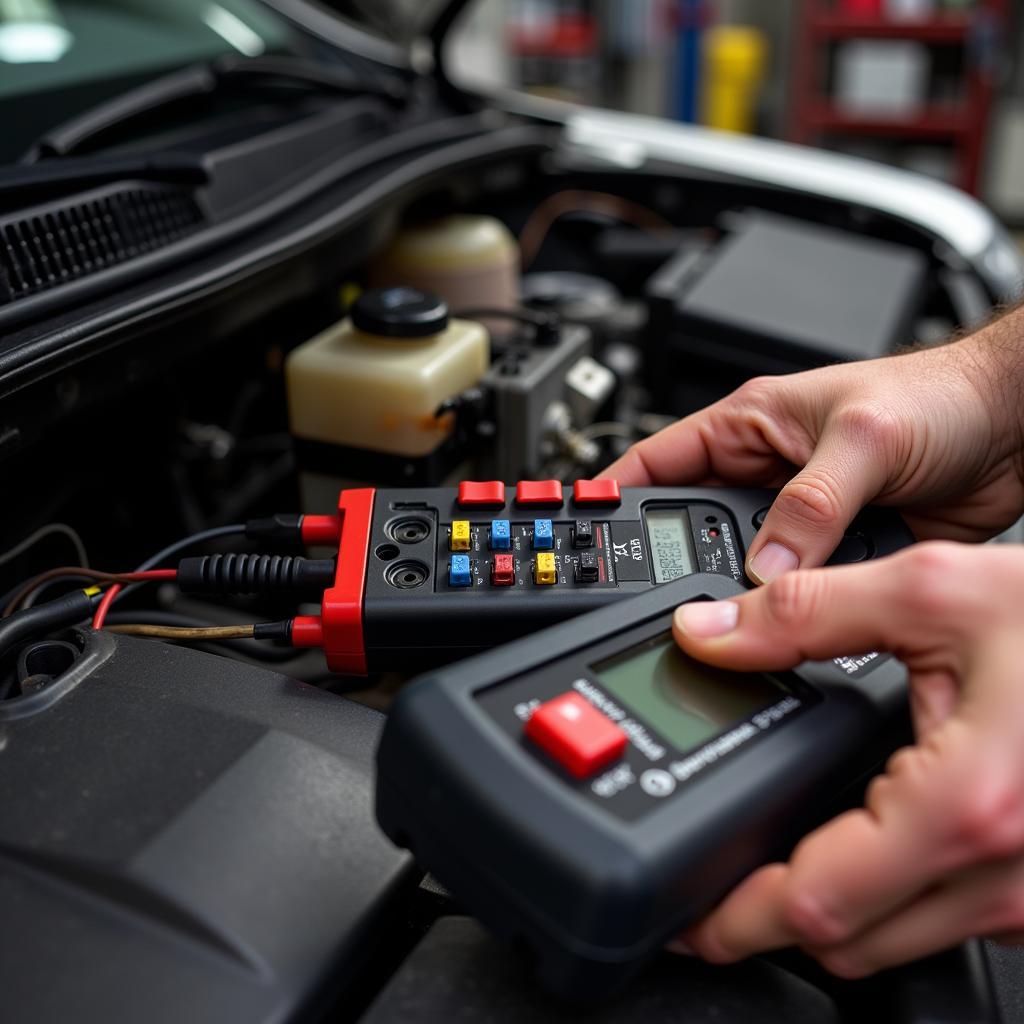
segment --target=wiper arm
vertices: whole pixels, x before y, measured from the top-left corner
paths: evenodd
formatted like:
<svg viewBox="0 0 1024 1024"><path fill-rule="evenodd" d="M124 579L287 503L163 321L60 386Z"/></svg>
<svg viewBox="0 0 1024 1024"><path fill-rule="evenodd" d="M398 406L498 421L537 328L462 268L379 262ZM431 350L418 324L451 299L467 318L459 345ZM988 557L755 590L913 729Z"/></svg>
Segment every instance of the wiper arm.
<svg viewBox="0 0 1024 1024"><path fill-rule="evenodd" d="M217 59L212 66L216 74L223 80L253 78L264 80L266 85L276 78L283 84L304 85L342 94L361 96L372 95L398 104L407 100L407 90L386 78L375 77L372 81L356 77L350 72L308 59L288 56L265 55L251 58L227 56Z"/></svg>
<svg viewBox="0 0 1024 1024"><path fill-rule="evenodd" d="M405 91L398 87L386 89L382 83L367 84L354 78L351 74L299 58L271 56L252 58L224 57L207 64L195 65L163 76L101 104L52 129L34 143L22 158L21 163L34 164L51 156L65 157L102 136L177 105L193 103L220 91L240 87L247 91L302 87L352 96L376 95L396 103L405 99Z"/></svg>

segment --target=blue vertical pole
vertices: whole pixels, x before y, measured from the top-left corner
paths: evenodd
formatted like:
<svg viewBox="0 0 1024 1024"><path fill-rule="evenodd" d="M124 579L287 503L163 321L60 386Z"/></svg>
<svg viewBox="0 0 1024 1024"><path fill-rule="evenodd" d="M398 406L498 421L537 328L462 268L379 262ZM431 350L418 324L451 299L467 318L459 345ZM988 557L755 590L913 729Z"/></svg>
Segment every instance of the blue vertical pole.
<svg viewBox="0 0 1024 1024"><path fill-rule="evenodd" d="M676 54L674 65L674 94L672 107L678 120L695 123L698 116L698 98L700 75L701 33L703 21L704 0L677 0L677 14L678 24Z"/></svg>

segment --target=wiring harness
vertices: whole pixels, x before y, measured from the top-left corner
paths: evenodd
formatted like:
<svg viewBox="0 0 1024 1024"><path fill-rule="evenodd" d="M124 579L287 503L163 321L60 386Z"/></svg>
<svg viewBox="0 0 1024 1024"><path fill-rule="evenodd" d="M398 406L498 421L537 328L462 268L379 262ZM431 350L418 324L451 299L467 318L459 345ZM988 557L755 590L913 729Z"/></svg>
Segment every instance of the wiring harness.
<svg viewBox="0 0 1024 1024"><path fill-rule="evenodd" d="M40 573L18 585L4 597L0 623L0 664L23 643L68 627L91 622L91 629L180 642L265 642L305 648L318 645L319 635L305 616L277 621L228 625L204 625L165 615L162 621L124 621L131 613L118 613L116 622L106 625L115 604L148 582L174 583L185 594L232 595L291 594L298 596L320 595L334 583L337 560L275 553L221 553L180 558L176 567L165 564L191 548L222 540L245 538L275 545L316 544L337 545L341 530L340 516L279 515L202 531L168 545L129 572L104 572L83 564L59 566ZM24 552L38 538L54 532L69 532L63 523L41 529L3 556L6 560ZM89 583L55 598L41 599L49 587ZM80 541L76 547L86 560Z"/></svg>

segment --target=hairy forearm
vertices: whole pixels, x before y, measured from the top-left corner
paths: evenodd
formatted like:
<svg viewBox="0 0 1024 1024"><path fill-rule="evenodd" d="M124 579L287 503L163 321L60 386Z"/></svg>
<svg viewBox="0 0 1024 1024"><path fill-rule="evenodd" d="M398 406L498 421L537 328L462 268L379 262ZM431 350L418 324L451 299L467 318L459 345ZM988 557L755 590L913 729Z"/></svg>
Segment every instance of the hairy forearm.
<svg viewBox="0 0 1024 1024"><path fill-rule="evenodd" d="M1009 454L1024 455L1024 303L1002 313L982 328L946 347L946 351L957 367L972 383L991 416L995 442Z"/></svg>

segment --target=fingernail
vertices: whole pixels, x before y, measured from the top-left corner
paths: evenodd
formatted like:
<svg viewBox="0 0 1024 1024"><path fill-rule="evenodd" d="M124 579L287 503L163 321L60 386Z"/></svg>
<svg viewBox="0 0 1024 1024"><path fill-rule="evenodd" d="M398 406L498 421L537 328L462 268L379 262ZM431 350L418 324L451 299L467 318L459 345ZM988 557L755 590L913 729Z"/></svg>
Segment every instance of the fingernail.
<svg viewBox="0 0 1024 1024"><path fill-rule="evenodd" d="M721 636L734 629L738 621L739 607L734 601L705 601L695 602L681 606L676 610L675 621L677 628L686 635L695 638L709 638Z"/></svg>
<svg viewBox="0 0 1024 1024"><path fill-rule="evenodd" d="M751 561L748 571L756 583L767 583L786 572L796 569L799 565L799 559L796 553L783 545L776 542L768 542L756 555Z"/></svg>
<svg viewBox="0 0 1024 1024"><path fill-rule="evenodd" d="M665 944L665 950L672 953L690 957L694 957L697 955L694 949L681 939L676 938L669 941Z"/></svg>

